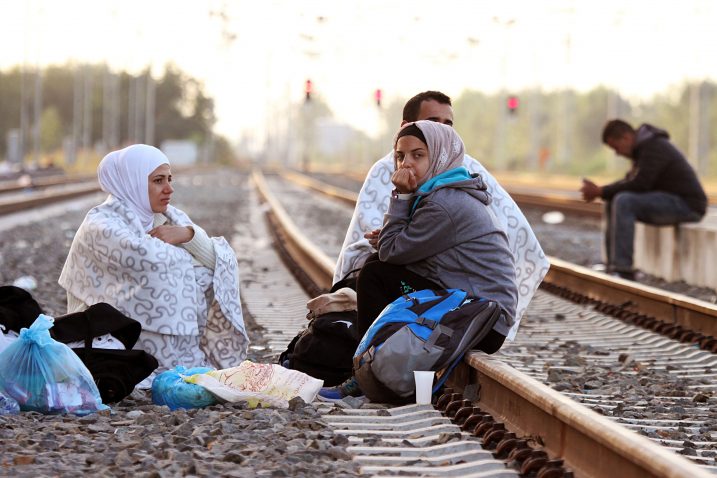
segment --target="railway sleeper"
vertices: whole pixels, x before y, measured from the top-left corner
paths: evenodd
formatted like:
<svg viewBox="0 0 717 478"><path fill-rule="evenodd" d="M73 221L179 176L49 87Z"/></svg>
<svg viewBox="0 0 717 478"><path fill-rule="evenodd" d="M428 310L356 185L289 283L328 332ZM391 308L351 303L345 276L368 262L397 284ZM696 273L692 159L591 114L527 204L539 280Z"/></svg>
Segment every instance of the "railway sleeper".
<svg viewBox="0 0 717 478"><path fill-rule="evenodd" d="M593 304L596 311L618 318L630 324L639 326L684 343L691 343L699 346L703 350L717 354L717 337L703 335L698 331L688 329L678 324L670 323L629 309L635 306L629 301L619 305L591 298L576 291L544 281L540 287L550 293L581 305Z"/></svg>
<svg viewBox="0 0 717 478"><path fill-rule="evenodd" d="M483 448L490 450L497 459L506 460L509 466L519 471L520 475L524 477L557 478L573 478L573 473L565 468L563 460L559 458L551 459L545 450L530 447L530 443L535 443L534 438L521 438L506 429L505 424L497 421L491 416L472 404L473 403L449 387L445 387L443 394L436 401L436 409L452 420L464 430L469 431L473 428L471 434L480 439Z"/></svg>

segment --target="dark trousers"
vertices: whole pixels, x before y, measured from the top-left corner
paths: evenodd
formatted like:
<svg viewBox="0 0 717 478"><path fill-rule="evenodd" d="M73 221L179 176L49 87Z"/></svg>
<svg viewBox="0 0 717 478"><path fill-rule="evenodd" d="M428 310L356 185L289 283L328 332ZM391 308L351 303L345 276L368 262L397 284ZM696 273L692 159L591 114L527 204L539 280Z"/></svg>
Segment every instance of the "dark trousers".
<svg viewBox="0 0 717 478"><path fill-rule="evenodd" d="M430 289L439 290L444 288L434 282L409 270L405 266L386 263L378 260L378 255L374 254L368 258L358 275L357 286L357 331L360 339L385 307L403 294L424 289ZM489 354L496 352L503 344L506 337L492 329L488 334L475 348Z"/></svg>
<svg viewBox="0 0 717 478"><path fill-rule="evenodd" d="M692 210L684 199L676 195L660 191L640 192L623 191L617 194L610 200L605 203L605 215L606 219L605 242L608 264L612 270L623 272L631 271L633 267L634 235L636 221L658 226L673 225L685 222L693 222L700 221L703 215Z"/></svg>

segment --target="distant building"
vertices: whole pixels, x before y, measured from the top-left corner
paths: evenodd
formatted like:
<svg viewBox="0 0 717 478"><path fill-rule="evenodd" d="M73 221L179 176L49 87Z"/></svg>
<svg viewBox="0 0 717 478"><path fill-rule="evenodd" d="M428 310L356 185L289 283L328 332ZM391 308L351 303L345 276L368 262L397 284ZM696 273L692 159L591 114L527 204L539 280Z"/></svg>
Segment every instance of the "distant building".
<svg viewBox="0 0 717 478"><path fill-rule="evenodd" d="M160 146L160 150L166 154L169 159L171 164L176 166L196 164L199 156L199 150L197 146L193 141L187 140L164 140Z"/></svg>

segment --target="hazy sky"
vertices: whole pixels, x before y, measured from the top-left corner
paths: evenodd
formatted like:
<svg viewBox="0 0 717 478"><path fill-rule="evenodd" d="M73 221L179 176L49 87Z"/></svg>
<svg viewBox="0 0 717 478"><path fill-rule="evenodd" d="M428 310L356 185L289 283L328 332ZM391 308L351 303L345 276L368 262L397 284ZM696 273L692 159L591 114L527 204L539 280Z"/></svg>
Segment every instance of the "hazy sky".
<svg viewBox="0 0 717 478"><path fill-rule="evenodd" d="M111 67L138 70L152 64L157 71L169 60L204 82L208 94L215 97L219 131L233 139L250 130L261 136L269 122L284 121L284 105L302 100L304 80L310 77L317 93L327 101L338 119L374 134L379 129L380 115L373 102L373 90L382 87L387 102L396 97L407 97L426 89L438 89L456 97L465 89L516 89L536 85L549 89L569 85L583 90L604 83L631 97L647 96L689 78L717 78L717 3L709 0L523 0L420 0L402 1L380 0L225 0L16 0L0 0L1 69L24 62L29 65L74 61L107 62Z"/></svg>

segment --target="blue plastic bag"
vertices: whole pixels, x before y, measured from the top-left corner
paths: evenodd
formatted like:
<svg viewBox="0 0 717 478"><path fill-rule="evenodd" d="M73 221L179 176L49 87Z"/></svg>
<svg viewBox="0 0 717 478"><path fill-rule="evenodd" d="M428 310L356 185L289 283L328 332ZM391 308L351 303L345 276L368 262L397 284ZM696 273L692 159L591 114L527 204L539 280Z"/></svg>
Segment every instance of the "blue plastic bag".
<svg viewBox="0 0 717 478"><path fill-rule="evenodd" d="M19 338L0 353L0 393L17 401L22 411L36 411L47 414L68 413L83 415L110 408L101 403L100 394L90 372L75 353L67 346L51 338L49 332L55 320L51 317L40 314L30 327L21 329Z"/></svg>
<svg viewBox="0 0 717 478"><path fill-rule="evenodd" d="M172 410L183 408L187 409L194 408L201 408L219 403L218 399L203 387L192 383L187 383L183 377L204 373L214 370L213 368L203 367L195 367L187 369L182 366L178 366L171 370L165 371L156 376L152 383L152 399L154 404L161 405L166 405Z"/></svg>

